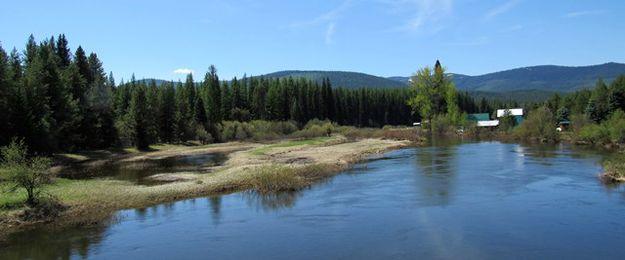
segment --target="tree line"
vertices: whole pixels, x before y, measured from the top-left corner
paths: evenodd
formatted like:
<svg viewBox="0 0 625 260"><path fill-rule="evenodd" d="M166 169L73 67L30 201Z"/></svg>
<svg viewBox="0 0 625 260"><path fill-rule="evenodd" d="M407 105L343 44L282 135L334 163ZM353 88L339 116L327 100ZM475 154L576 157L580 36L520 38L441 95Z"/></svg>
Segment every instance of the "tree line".
<svg viewBox="0 0 625 260"><path fill-rule="evenodd" d="M31 151L41 153L94 149L133 145L143 149L156 142L182 142L199 138L219 142L221 121L248 121L253 120L292 121L302 125L312 119L326 119L340 124L364 127L380 127L384 125L409 125L416 119L406 101L412 93L407 89L333 88L329 79L317 82L301 78L279 78L245 77L228 81L220 80L215 67L210 66L202 81L196 82L192 75L188 75L185 82L167 82L158 86L155 81L137 80L133 77L127 82L116 83L112 73L107 74L96 53L88 53L80 46L72 53L63 34L36 42L31 34L22 53L14 49L8 53L0 46L0 139L0 146L7 144L15 137L23 139Z"/></svg>

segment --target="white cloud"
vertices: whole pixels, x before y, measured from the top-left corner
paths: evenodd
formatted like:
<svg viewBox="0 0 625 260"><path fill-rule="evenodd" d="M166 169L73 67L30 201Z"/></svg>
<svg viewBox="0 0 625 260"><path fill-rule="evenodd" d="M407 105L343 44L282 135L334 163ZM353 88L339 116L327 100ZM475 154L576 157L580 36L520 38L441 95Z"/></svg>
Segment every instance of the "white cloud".
<svg viewBox="0 0 625 260"><path fill-rule="evenodd" d="M305 21L301 22L297 22L290 25L291 29L296 29L304 27L322 25L322 24L326 26L325 35L325 44L331 44L334 42L335 28L338 20L343 12L349 8L351 4L352 0L345 0L338 6L310 20Z"/></svg>
<svg viewBox="0 0 625 260"><path fill-rule="evenodd" d="M325 43L328 44L328 45L333 43L333 39L335 31L335 23L331 22L333 23L329 23L326 31L325 38Z"/></svg>
<svg viewBox="0 0 625 260"><path fill-rule="evenodd" d="M294 28L300 27L320 24L322 23L335 22L340 16L351 4L351 0L344 1L338 6L310 20L305 21L301 22L298 22L291 24L291 27Z"/></svg>
<svg viewBox="0 0 625 260"><path fill-rule="evenodd" d="M173 73L178 74L185 74L185 75L189 74L193 74L193 70L186 68L179 68L175 70L174 69Z"/></svg>
<svg viewBox="0 0 625 260"><path fill-rule="evenodd" d="M383 3L390 4L395 11L403 13L410 13L404 24L393 29L393 31L416 31L420 29L425 25L428 24L432 25L451 14L453 7L453 0L403 0L399 1L382 1ZM433 26L439 28L441 26Z"/></svg>
<svg viewBox="0 0 625 260"><path fill-rule="evenodd" d="M511 10L512 9L518 4L519 4L520 0L510 0L492 9L484 15L484 19L487 20L493 19L493 18Z"/></svg>
<svg viewBox="0 0 625 260"><path fill-rule="evenodd" d="M583 16L587 16L598 15L605 13L605 11L603 10L583 10L585 11L580 11L570 12L564 15L563 17L566 18L575 18Z"/></svg>

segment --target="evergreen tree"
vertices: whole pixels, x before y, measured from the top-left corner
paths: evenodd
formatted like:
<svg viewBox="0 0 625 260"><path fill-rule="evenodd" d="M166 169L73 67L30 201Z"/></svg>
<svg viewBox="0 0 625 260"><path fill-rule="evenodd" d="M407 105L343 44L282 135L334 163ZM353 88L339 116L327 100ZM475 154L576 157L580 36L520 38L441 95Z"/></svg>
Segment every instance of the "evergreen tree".
<svg viewBox="0 0 625 260"><path fill-rule="evenodd" d="M68 46L68 42L64 34L60 34L56 43L56 54L59 59L58 60L58 64L59 68L63 69L70 65L71 61L71 52Z"/></svg>
<svg viewBox="0 0 625 260"><path fill-rule="evenodd" d="M177 132L176 135L177 139L184 142L193 138L194 136L195 126L193 122L193 108L189 102L189 94L186 88L180 83L178 83L176 89L176 102L177 106L176 117L176 128Z"/></svg>
<svg viewBox="0 0 625 260"><path fill-rule="evenodd" d="M221 118L225 120L230 120L230 116L232 108L233 103L231 90L228 84L228 82L224 81L221 85L221 107L220 111L221 115Z"/></svg>
<svg viewBox="0 0 625 260"><path fill-rule="evenodd" d="M160 139L164 142L173 142L176 138L176 116L177 106L175 96L175 91L173 83L167 83L162 86L159 95L159 102L160 106L159 113L159 133Z"/></svg>
<svg viewBox="0 0 625 260"><path fill-rule="evenodd" d="M610 85L609 94L609 111L613 112L619 109L625 111L625 75L621 75L614 80Z"/></svg>
<svg viewBox="0 0 625 260"><path fill-rule="evenodd" d="M148 112L146 93L146 89L143 85L139 85L133 89L132 98L130 104L130 114L132 118L133 133L134 141L135 146L140 150L148 150L150 145L153 140L150 140L150 134L149 134L147 118L146 116Z"/></svg>
<svg viewBox="0 0 625 260"><path fill-rule="evenodd" d="M215 124L221 122L221 99L222 101L220 83L215 66L211 65L208 72L206 73L204 81L206 93L205 97L205 101L206 110L210 124Z"/></svg>
<svg viewBox="0 0 625 260"><path fill-rule="evenodd" d="M9 117L11 113L10 106L10 94L12 90L9 74L9 63L7 54L0 44L0 112L0 146L3 146L7 144L9 140L8 138L10 133Z"/></svg>

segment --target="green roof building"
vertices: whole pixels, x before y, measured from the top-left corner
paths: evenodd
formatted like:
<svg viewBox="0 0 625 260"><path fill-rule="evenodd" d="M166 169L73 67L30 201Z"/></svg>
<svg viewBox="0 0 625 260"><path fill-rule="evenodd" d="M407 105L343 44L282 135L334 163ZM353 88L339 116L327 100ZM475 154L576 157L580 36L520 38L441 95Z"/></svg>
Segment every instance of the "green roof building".
<svg viewBox="0 0 625 260"><path fill-rule="evenodd" d="M489 121L490 119L490 115L487 113L474 113L472 114L468 114L467 116L467 120L470 121L477 121L475 122L484 121Z"/></svg>

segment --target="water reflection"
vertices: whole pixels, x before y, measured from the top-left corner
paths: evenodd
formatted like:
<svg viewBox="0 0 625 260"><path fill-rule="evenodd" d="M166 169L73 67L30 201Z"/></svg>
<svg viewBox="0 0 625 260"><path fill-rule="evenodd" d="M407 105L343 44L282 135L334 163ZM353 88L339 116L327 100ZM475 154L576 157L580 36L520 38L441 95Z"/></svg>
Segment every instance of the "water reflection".
<svg viewBox="0 0 625 260"><path fill-rule="evenodd" d="M0 259L68 259L78 256L82 258L88 258L89 253L97 249L105 238L109 228L109 224L99 224L86 227L69 229L61 231L53 229L47 229L33 230L15 234L9 237L10 245L6 248L4 242L0 242Z"/></svg>
<svg viewBox="0 0 625 260"><path fill-rule="evenodd" d="M217 153L213 154L207 154L171 157L160 159L153 159L131 162L108 163L97 166L79 164L62 170L59 174L60 177L72 179L81 179L100 178L105 177L129 181L141 185L151 185L160 184L160 182L145 178L153 175L165 173L190 172L202 173L207 171L210 167L222 164L228 157L224 154Z"/></svg>
<svg viewBox="0 0 625 260"><path fill-rule="evenodd" d="M208 200L211 210L211 214L213 221L214 225L219 225L221 217L221 211L222 197L220 196L212 196L208 198Z"/></svg>
<svg viewBox="0 0 625 260"><path fill-rule="evenodd" d="M427 202L431 205L446 205L450 203L453 197L453 192L455 183L456 167L455 159L456 149L455 144L445 144L440 146L435 145L428 147L416 149L416 156L415 160L418 166L419 171L416 176L415 181L419 187L417 188L425 197Z"/></svg>
<svg viewBox="0 0 625 260"><path fill-rule="evenodd" d="M286 209L294 207L298 198L301 196L301 191L284 191L286 192L270 193L263 194L255 192L244 192L243 197L246 201L249 206L258 210L267 211L272 211L282 209Z"/></svg>

